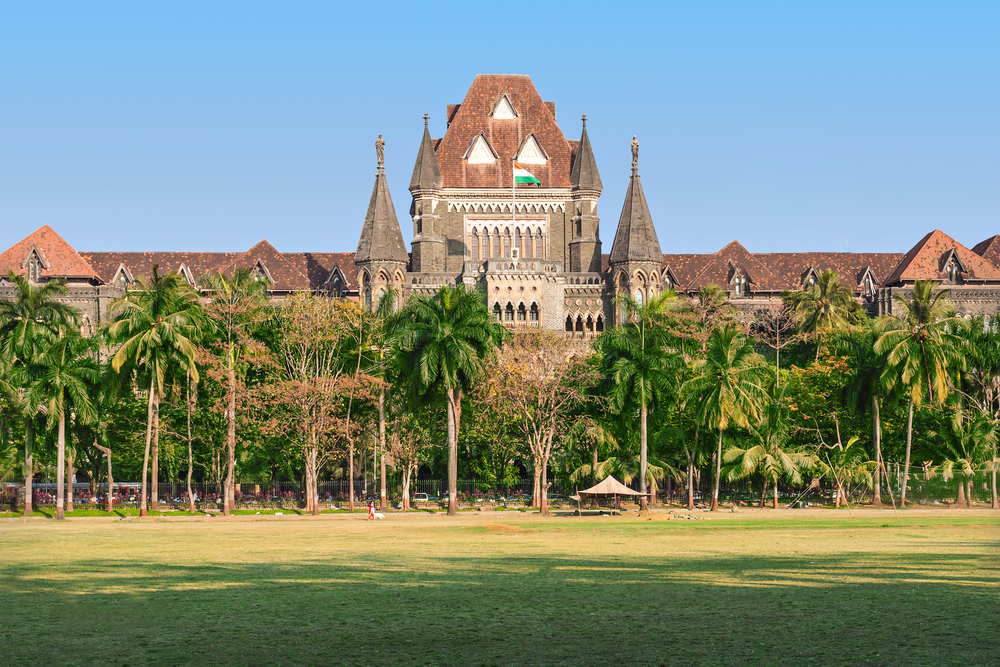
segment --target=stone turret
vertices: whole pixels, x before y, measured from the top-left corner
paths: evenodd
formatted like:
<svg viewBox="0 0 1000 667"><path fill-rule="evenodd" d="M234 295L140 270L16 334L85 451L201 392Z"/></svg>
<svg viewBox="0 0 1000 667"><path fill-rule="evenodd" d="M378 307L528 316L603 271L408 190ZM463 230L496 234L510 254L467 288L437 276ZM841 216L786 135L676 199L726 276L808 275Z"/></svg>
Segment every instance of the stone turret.
<svg viewBox="0 0 1000 667"><path fill-rule="evenodd" d="M569 271L573 273L588 272L599 272L601 268L601 242L599 236L599 218L597 214L597 203L603 187L586 128L586 115L582 116L582 132L570 174L570 181L572 189L572 219L571 238L569 242Z"/></svg>
<svg viewBox="0 0 1000 667"><path fill-rule="evenodd" d="M383 142L380 135L376 145L378 156L378 171L355 257L355 263L359 269L358 278L361 299L368 306L373 306L385 291L394 290L397 294L397 299L402 298L403 280L409 259L384 172Z"/></svg>
<svg viewBox="0 0 1000 667"><path fill-rule="evenodd" d="M446 246L445 239L439 227L440 216L435 214L443 182L442 174L436 155L434 142L430 135L428 124L429 116L424 114L425 128L409 185L413 200L410 211L414 225L414 233L412 243L412 263L411 267L413 272L427 272L442 271L444 267Z"/></svg>
<svg viewBox="0 0 1000 667"><path fill-rule="evenodd" d="M642 189L638 168L638 142L634 136L632 144L633 153L632 172L615 238L609 259L612 284L616 293L626 293L643 302L660 291L660 269L663 257L647 202ZM624 313L618 312L618 322L623 321Z"/></svg>

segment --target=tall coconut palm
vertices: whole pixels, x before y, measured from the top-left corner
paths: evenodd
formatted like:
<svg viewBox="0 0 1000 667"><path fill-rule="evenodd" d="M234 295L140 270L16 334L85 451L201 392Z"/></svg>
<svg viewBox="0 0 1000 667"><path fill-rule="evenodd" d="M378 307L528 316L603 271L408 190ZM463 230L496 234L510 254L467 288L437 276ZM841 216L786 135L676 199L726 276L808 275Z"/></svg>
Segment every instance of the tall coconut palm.
<svg viewBox="0 0 1000 667"><path fill-rule="evenodd" d="M906 449L901 504L905 506L912 445L912 427L914 406L919 406L925 402L942 403L947 399L952 383L952 373L965 368L964 352L968 345L956 332L966 328L965 321L954 316L954 308L948 299L949 290L938 290L940 283L936 281L915 281L911 299L900 293L894 294L894 301L900 314L884 315L876 324L876 332L880 335L874 346L875 353L887 355L887 363L882 376L888 386L901 386L909 396Z"/></svg>
<svg viewBox="0 0 1000 667"><path fill-rule="evenodd" d="M463 398L480 375L485 361L492 356L503 335L503 330L493 321L480 293L460 285L442 287L433 297L413 296L407 304L400 321L400 348L405 371L419 398L426 399L443 394L446 400L448 423L448 480L449 488L448 515L457 514L457 441L460 425Z"/></svg>
<svg viewBox="0 0 1000 667"><path fill-rule="evenodd" d="M963 375L963 385L970 401L969 407L997 422L1000 417L1000 328L996 327L994 322L981 316L971 318L966 335L969 345L966 353L968 364L967 370ZM997 465L1000 461L998 454L998 439L994 439L990 461L986 464L991 474L992 509L1000 509L997 486Z"/></svg>
<svg viewBox="0 0 1000 667"><path fill-rule="evenodd" d="M89 423L95 418L97 412L91 396L91 387L98 381L99 373L94 357L95 349L91 341L85 339L74 329L67 329L46 347L42 353L31 363L29 373L31 379L27 389L26 402L29 412L43 411L48 417L49 427L57 426L57 459L56 482L57 486L56 519L64 519L65 499L64 476L66 457L66 423L67 413L71 408L80 423Z"/></svg>
<svg viewBox="0 0 1000 667"><path fill-rule="evenodd" d="M248 268L238 268L230 278L220 273L207 277L203 285L211 294L211 300L205 310L209 321L214 325L215 338L226 381L226 410L227 430L226 439L227 463L224 490L223 514L229 516L234 508L235 498L236 401L237 387L237 376L245 367L243 361L247 352L257 348L253 335L263 322L266 313L265 282L257 279Z"/></svg>
<svg viewBox="0 0 1000 667"><path fill-rule="evenodd" d="M0 353L10 365L10 382L20 390L25 390L30 379L26 372L26 364L37 357L41 352L57 335L62 328L76 325L78 314L69 304L58 300L68 291L63 280L51 280L39 285L11 272L7 279L15 288L14 299L0 302ZM34 469L35 412L21 411L25 429L25 453L24 464L25 494L24 515L32 514L32 481ZM24 406L19 395L11 396L10 405L15 411Z"/></svg>
<svg viewBox="0 0 1000 667"><path fill-rule="evenodd" d="M618 296L618 305L628 312L628 321L605 331L594 343L601 356L601 364L611 411L620 415L637 410L639 418L640 446L639 468L640 494L647 493L648 437L648 411L661 405L671 396L676 394L678 370L684 366L682 358L668 347L670 333L663 320L675 297L672 291L653 296L641 305L627 295ZM648 496L640 495L640 510L647 509Z"/></svg>
<svg viewBox="0 0 1000 667"><path fill-rule="evenodd" d="M821 273L816 281L800 291L787 292L783 295L798 321L800 331L817 336L816 358L818 359L825 338L833 331L844 328L860 320L861 308L851 288L840 280L839 275L830 269Z"/></svg>
<svg viewBox="0 0 1000 667"><path fill-rule="evenodd" d="M973 477L992 462L994 449L997 442L997 426L988 418L980 414L968 415L960 407L955 409L942 433L928 433L929 438L940 452L944 459L940 467L944 479L957 478L957 504L971 506L971 490Z"/></svg>
<svg viewBox="0 0 1000 667"><path fill-rule="evenodd" d="M879 337L872 325L845 332L836 338L833 344L838 351L849 356L851 360L851 375L845 386L844 400L863 414L870 409L872 424L872 440L876 466L876 473L873 480L873 502L875 506L881 506L881 479L885 474L881 443L882 432L881 413L882 402L887 392L882 376L886 363L886 355L875 352L875 344Z"/></svg>
<svg viewBox="0 0 1000 667"><path fill-rule="evenodd" d="M757 472L765 477L765 487L769 482L773 488L773 509L778 509L779 494L778 483L783 477L794 484L802 483L802 473L814 465L815 457L789 446L791 438L791 423L786 406L783 402L784 392L772 384L760 423L750 429L754 444L748 448L732 447L725 452L723 460L729 466L728 472L730 479L743 479Z"/></svg>
<svg viewBox="0 0 1000 667"><path fill-rule="evenodd" d="M112 358L112 368L120 373L125 369L133 368L146 376L149 388L147 403L147 423L140 505L140 516L148 516L146 504L149 461L154 426L158 427L158 404L170 372L190 373L193 381L197 382L199 377L195 362L196 352L195 341L199 334L201 311L197 293L177 271L160 276L157 265L153 265L151 278L139 278L136 290L117 300L111 306L112 321L107 330L110 343L120 346ZM154 466L153 491L155 504L156 484L156 471Z"/></svg>
<svg viewBox="0 0 1000 667"><path fill-rule="evenodd" d="M718 431L718 438L711 509L717 511L721 470L723 433L732 424L745 428L760 421L766 399L766 385L770 375L768 369L740 329L733 325L726 325L713 331L709 341L708 352L699 374L683 384L681 394L684 404L693 406L699 425Z"/></svg>

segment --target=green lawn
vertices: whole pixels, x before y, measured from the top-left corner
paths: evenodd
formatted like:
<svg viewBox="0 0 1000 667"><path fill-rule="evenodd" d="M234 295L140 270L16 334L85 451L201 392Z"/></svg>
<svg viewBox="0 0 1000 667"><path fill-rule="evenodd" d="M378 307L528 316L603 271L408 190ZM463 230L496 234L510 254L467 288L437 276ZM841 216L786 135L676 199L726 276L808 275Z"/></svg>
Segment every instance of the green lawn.
<svg viewBox="0 0 1000 667"><path fill-rule="evenodd" d="M805 512L719 514L710 521L665 521L661 518L543 518L527 515L389 515L385 521L365 522L361 516L200 518L0 520L0 665L372 665L847 665L1000 665L1000 515L990 511L930 511L845 513Z"/></svg>

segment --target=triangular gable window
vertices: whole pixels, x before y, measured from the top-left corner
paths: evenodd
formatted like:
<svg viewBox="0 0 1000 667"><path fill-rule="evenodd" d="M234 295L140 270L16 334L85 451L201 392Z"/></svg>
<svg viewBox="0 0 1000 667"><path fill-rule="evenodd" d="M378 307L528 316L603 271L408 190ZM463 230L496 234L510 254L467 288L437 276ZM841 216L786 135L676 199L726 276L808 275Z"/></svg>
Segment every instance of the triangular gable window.
<svg viewBox="0 0 1000 667"><path fill-rule="evenodd" d="M467 159L469 164L492 164L499 156L493 149L484 135L481 133L474 138L464 157Z"/></svg>
<svg viewBox="0 0 1000 667"><path fill-rule="evenodd" d="M22 265L26 270L26 274L28 279L33 282L38 282L41 278L41 270L49 268L37 246L33 245Z"/></svg>
<svg viewBox="0 0 1000 667"><path fill-rule="evenodd" d="M251 272L251 273L255 280L263 280L270 284L274 282L273 278L268 270L261 260L257 260Z"/></svg>
<svg viewBox="0 0 1000 667"><path fill-rule="evenodd" d="M963 275L967 270L954 249L950 249L942 258L941 262L943 271L947 278L947 282L954 284L963 284Z"/></svg>
<svg viewBox="0 0 1000 667"><path fill-rule="evenodd" d="M810 267L803 275L802 280L802 289L808 289L814 286L818 282L819 278L818 274L814 267Z"/></svg>
<svg viewBox="0 0 1000 667"><path fill-rule="evenodd" d="M195 282L193 274L189 268L185 264L181 264L178 271L185 279L189 285L194 286Z"/></svg>
<svg viewBox="0 0 1000 667"><path fill-rule="evenodd" d="M867 266L863 271L860 283L862 295L866 297L870 297L874 295L876 288L874 277L870 266Z"/></svg>
<svg viewBox="0 0 1000 667"><path fill-rule="evenodd" d="M519 163L528 164L546 164L548 159L547 155L535 138L533 134L527 137L522 144L516 156Z"/></svg>
<svg viewBox="0 0 1000 667"><path fill-rule="evenodd" d="M663 289L666 290L675 289L679 283L671 267L667 266L663 271L661 277L663 284Z"/></svg>
<svg viewBox="0 0 1000 667"><path fill-rule="evenodd" d="M122 289L127 289L128 284L132 283L134 280L133 276L127 267L122 262L119 266L114 277L113 282L115 285Z"/></svg>
<svg viewBox="0 0 1000 667"><path fill-rule="evenodd" d="M329 276L326 282L326 287L329 293L337 297L341 297L343 295L346 283L347 282L339 267L334 267Z"/></svg>
<svg viewBox="0 0 1000 667"><path fill-rule="evenodd" d="M496 102L490 115L495 119L500 120L509 120L517 118L518 115L507 95L503 94Z"/></svg>
<svg viewBox="0 0 1000 667"><path fill-rule="evenodd" d="M731 262L729 263L730 273L729 282L733 288L732 290L735 296L744 297L749 297L751 288L753 282L750 276L740 267Z"/></svg>

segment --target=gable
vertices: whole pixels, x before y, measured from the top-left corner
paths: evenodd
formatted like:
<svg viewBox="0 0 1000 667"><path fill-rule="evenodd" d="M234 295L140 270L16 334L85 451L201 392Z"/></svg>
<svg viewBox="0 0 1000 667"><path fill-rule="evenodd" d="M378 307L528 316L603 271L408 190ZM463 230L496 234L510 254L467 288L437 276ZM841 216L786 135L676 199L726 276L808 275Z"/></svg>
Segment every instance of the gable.
<svg viewBox="0 0 1000 667"><path fill-rule="evenodd" d="M526 164L546 164L548 160L548 156L539 144L533 134L525 139L517 153L516 158L519 163Z"/></svg>
<svg viewBox="0 0 1000 667"><path fill-rule="evenodd" d="M492 110L490 115L495 119L500 120L509 120L516 119L518 115L511 102L507 94L503 94L497 101Z"/></svg>
<svg viewBox="0 0 1000 667"><path fill-rule="evenodd" d="M491 164L499 157L482 134L474 138L466 152L465 157L469 164Z"/></svg>

